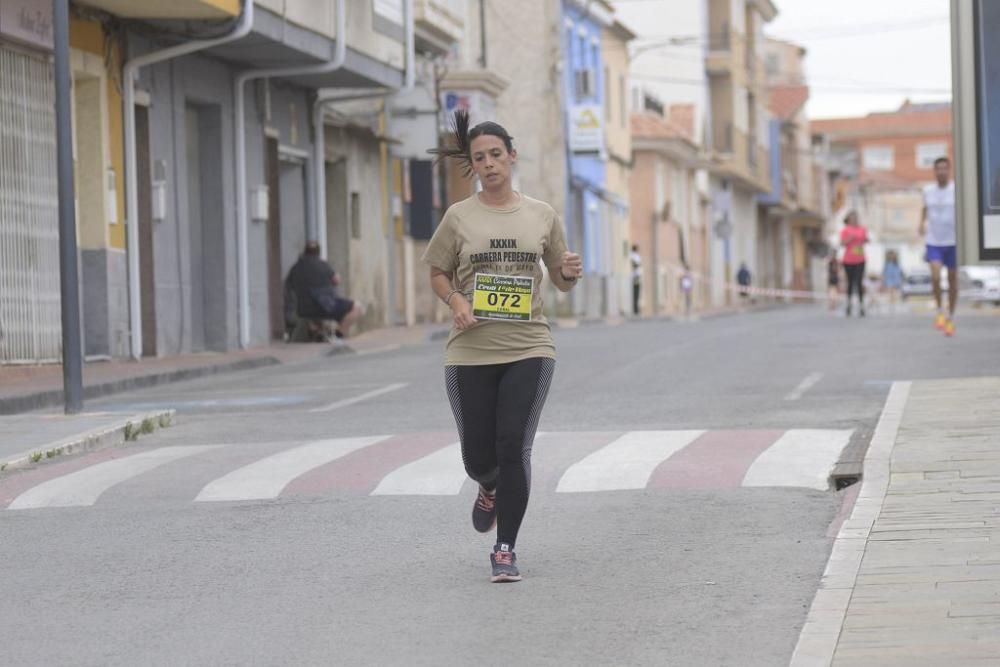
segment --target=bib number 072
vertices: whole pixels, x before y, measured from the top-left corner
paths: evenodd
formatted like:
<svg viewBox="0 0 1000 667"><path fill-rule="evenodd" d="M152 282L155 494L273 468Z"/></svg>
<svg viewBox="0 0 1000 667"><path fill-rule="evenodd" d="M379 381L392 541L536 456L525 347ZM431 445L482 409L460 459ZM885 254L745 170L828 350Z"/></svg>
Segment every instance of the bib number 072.
<svg viewBox="0 0 1000 667"><path fill-rule="evenodd" d="M519 294L505 294L489 293L487 296L487 303L491 306L505 308L511 308L516 309L520 307L522 296Z"/></svg>

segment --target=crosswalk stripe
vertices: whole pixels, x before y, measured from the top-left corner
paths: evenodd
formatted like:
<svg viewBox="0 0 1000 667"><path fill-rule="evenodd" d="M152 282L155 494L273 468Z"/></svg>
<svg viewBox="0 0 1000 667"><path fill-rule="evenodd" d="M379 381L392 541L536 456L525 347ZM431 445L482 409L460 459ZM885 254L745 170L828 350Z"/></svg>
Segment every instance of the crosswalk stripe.
<svg viewBox="0 0 1000 667"><path fill-rule="evenodd" d="M462 461L460 443L454 443L397 469L384 477L371 495L458 495L467 477Z"/></svg>
<svg viewBox="0 0 1000 667"><path fill-rule="evenodd" d="M357 450L377 443L391 436L373 436L324 440L312 442L277 453L249 464L213 481L205 486L194 500L201 502L268 499L277 497L292 480L319 466L324 465Z"/></svg>
<svg viewBox="0 0 1000 667"><path fill-rule="evenodd" d="M636 431L627 433L573 465L563 475L557 487L557 492L581 492L645 488L653 471L665 460L703 434L703 430L683 430L679 431Z"/></svg>
<svg viewBox="0 0 1000 667"><path fill-rule="evenodd" d="M44 482L21 494L10 503L8 510L54 507L87 506L93 505L104 492L116 485L167 463L202 453L217 447L210 445L164 447L96 464L78 471Z"/></svg>
<svg viewBox="0 0 1000 667"><path fill-rule="evenodd" d="M770 447L761 453L749 468L741 484L745 487L779 487L786 486L812 488L826 491L829 487L829 474L852 435L852 430L826 430L802 429L787 431Z"/></svg>
<svg viewBox="0 0 1000 667"><path fill-rule="evenodd" d="M648 486L654 488L679 488L692 489L739 488L748 468L761 453L776 442L783 432L763 430L737 431L719 430L709 431L662 463L651 476Z"/></svg>

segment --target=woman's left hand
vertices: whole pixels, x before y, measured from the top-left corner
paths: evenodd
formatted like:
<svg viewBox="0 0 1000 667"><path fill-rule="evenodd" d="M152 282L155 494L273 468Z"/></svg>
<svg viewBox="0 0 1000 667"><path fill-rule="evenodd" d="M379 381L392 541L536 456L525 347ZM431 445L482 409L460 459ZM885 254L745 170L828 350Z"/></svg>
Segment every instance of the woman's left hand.
<svg viewBox="0 0 1000 667"><path fill-rule="evenodd" d="M569 251L565 251L562 258L562 264L560 268L561 276L565 279L572 280L579 279L583 273L583 266L582 259L580 255Z"/></svg>

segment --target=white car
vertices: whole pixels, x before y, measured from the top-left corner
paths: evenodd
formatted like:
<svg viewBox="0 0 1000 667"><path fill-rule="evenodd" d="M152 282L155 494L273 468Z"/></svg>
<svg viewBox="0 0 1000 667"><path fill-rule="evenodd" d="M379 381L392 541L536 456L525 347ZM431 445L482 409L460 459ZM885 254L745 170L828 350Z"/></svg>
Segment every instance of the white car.
<svg viewBox="0 0 1000 667"><path fill-rule="evenodd" d="M1000 307L1000 266L979 265L961 267L962 281L962 297L971 301L980 303L991 302Z"/></svg>
<svg viewBox="0 0 1000 667"><path fill-rule="evenodd" d="M903 299L910 297L925 296L932 296L931 276L930 271L927 267L922 267L906 273L905 273L902 285L901 292ZM942 289L945 292L948 288L948 277L947 272L943 272L941 277Z"/></svg>

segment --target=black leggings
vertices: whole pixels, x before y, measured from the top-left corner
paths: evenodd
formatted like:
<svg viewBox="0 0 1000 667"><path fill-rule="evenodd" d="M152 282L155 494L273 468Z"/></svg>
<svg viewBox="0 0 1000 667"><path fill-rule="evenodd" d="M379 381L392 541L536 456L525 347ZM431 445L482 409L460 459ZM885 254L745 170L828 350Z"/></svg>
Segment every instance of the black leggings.
<svg viewBox="0 0 1000 667"><path fill-rule="evenodd" d="M538 357L505 364L474 366L446 366L447 391L458 429L465 468L470 477L488 490L497 490L497 542L514 546L527 505L530 488L530 459L535 432L553 375L556 360Z"/></svg>
<svg viewBox="0 0 1000 667"><path fill-rule="evenodd" d="M864 289L865 261L857 264L844 264L844 268L847 276L848 285L847 290L847 298L849 302L856 288L859 299L859 303L864 303Z"/></svg>

